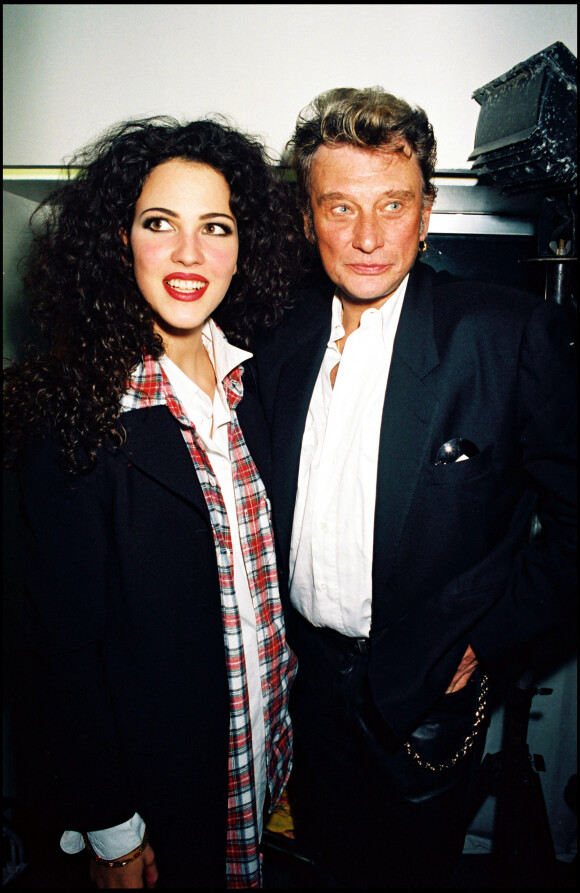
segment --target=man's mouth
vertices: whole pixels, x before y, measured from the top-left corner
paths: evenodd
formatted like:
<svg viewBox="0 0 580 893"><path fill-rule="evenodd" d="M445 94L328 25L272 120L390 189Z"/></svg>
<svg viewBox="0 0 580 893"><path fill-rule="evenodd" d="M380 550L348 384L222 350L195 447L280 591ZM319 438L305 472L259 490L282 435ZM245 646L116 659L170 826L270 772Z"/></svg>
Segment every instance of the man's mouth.
<svg viewBox="0 0 580 893"><path fill-rule="evenodd" d="M375 275L383 273L389 268L389 264L349 264L349 267L355 272L364 275Z"/></svg>

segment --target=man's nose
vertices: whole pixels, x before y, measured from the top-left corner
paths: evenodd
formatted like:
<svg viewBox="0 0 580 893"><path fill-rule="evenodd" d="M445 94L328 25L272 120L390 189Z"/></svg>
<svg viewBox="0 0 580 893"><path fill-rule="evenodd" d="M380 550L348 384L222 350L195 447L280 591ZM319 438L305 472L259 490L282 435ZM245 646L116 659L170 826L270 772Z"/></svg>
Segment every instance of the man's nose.
<svg viewBox="0 0 580 893"><path fill-rule="evenodd" d="M384 244L384 238L382 228L380 222L374 214L370 213L368 214L361 214L356 222L353 240L353 246L368 254Z"/></svg>

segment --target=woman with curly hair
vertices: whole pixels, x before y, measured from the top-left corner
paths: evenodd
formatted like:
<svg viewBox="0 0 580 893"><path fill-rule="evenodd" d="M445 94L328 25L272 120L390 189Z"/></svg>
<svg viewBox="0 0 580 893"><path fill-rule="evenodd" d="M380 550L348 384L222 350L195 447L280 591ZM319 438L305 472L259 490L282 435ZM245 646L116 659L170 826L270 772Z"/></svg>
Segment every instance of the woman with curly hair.
<svg viewBox="0 0 580 893"><path fill-rule="evenodd" d="M252 335L280 319L300 266L301 236L282 183L276 178L260 143L216 119L187 123L159 117L119 124L72 161L81 170L36 212L37 232L25 279L44 341L42 348L5 372L4 413L8 453L17 470L26 529L28 612L57 814L64 830L61 845L66 852L89 851L93 881L100 887L260 887L259 846L264 810L275 808L291 768L291 730L286 707L296 661L286 643L268 498L269 440L247 362Z"/></svg>

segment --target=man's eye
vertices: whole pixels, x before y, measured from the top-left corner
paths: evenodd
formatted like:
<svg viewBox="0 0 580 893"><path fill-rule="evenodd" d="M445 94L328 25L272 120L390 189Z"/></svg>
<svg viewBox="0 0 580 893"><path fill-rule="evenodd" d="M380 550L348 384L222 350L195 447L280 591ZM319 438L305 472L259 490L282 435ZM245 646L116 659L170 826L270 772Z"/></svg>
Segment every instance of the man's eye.
<svg viewBox="0 0 580 893"><path fill-rule="evenodd" d="M401 203L397 201L393 201L388 204L387 207L388 210L399 210L401 206Z"/></svg>

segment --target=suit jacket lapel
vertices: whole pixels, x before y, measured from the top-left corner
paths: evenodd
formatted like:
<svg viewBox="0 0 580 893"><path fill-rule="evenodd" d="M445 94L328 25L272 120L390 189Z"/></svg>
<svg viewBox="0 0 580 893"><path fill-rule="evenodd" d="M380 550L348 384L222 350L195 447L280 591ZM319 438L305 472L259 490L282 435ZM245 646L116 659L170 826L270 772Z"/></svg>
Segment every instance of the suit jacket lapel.
<svg viewBox="0 0 580 893"><path fill-rule="evenodd" d="M271 488L271 449L268 437L268 425L261 405L255 393L255 387L249 363L245 363L243 380L244 394L236 409L238 418L248 450L260 474L262 480L268 492Z"/></svg>
<svg viewBox="0 0 580 893"><path fill-rule="evenodd" d="M273 501L276 515L278 539L282 555L286 558L289 554L293 515L296 496L302 440L309 406L321 363L323 359L330 330L330 303L327 318L298 345L296 349L281 367L272 428L273 478Z"/></svg>
<svg viewBox="0 0 580 893"><path fill-rule="evenodd" d="M384 406L379 449L373 563L373 606L381 602L377 598L392 570L401 534L425 455L431 441L431 432L438 399L425 379L438 362L433 327L433 289L429 271L417 264L410 278L398 328ZM318 315L309 328L304 324L293 337L294 348L282 366L276 396L272 432L273 460L273 498L281 554L288 559L303 433L310 400L326 347L330 329L331 303L328 299L324 315Z"/></svg>
<svg viewBox="0 0 580 893"><path fill-rule="evenodd" d="M209 512L186 444L177 423L165 405L133 410L123 414L122 421L127 432L127 439L122 451L128 460L166 487L193 504L205 514L209 524Z"/></svg>
<svg viewBox="0 0 580 893"><path fill-rule="evenodd" d="M439 364L433 329L433 288L429 273L418 265L413 270L408 284L395 341L383 412L379 450L375 518L373 564L373 622L382 622L398 615L400 607L391 598L380 600L380 595L392 570L407 515L426 453L431 442L431 435L438 398L426 379L428 373Z"/></svg>

